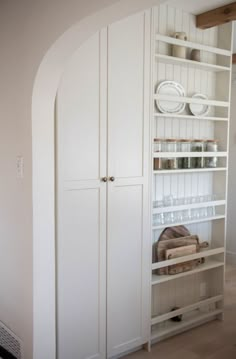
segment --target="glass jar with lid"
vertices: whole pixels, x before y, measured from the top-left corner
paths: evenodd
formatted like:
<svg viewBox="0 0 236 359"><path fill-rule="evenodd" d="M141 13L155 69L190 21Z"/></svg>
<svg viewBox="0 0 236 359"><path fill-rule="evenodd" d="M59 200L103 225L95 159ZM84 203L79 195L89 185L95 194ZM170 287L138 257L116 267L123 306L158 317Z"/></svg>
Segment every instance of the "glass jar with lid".
<svg viewBox="0 0 236 359"><path fill-rule="evenodd" d="M190 152L191 150L191 140L187 139L180 139L179 142L179 151L182 152ZM190 169L192 165L191 161L191 157L182 157L178 159L178 168L186 169Z"/></svg>
<svg viewBox="0 0 236 359"><path fill-rule="evenodd" d="M196 140L192 140L191 151L194 152L204 152L205 146L205 141L200 139L194 139ZM204 158L202 157L193 157L191 163L192 161L191 167L194 168L204 168Z"/></svg>
<svg viewBox="0 0 236 359"><path fill-rule="evenodd" d="M165 142L165 152L177 152L178 150L178 140L174 139L166 139Z"/></svg>
<svg viewBox="0 0 236 359"><path fill-rule="evenodd" d="M191 150L191 140L189 139L180 139L179 142L179 151L182 152L190 152Z"/></svg>
<svg viewBox="0 0 236 359"><path fill-rule="evenodd" d="M153 167L154 171L165 169L165 159L161 158L154 158L153 163Z"/></svg>
<svg viewBox="0 0 236 359"><path fill-rule="evenodd" d="M163 140L159 138L154 138L153 148L154 152L162 152L163 150Z"/></svg>
<svg viewBox="0 0 236 359"><path fill-rule="evenodd" d="M178 165L178 159L176 158L166 158L165 164L165 168L170 170L174 170L179 168Z"/></svg>
<svg viewBox="0 0 236 359"><path fill-rule="evenodd" d="M206 151L209 152L217 152L218 150L218 141L216 140L207 140L206 143ZM205 167L210 168L216 168L218 165L218 157L214 156L215 157L206 157L205 160Z"/></svg>
<svg viewBox="0 0 236 359"><path fill-rule="evenodd" d="M200 139L195 139L191 141L191 151L194 152L203 152L205 148L205 141Z"/></svg>
<svg viewBox="0 0 236 359"><path fill-rule="evenodd" d="M217 152L218 150L218 140L209 140L205 141L206 145L206 151L209 152Z"/></svg>

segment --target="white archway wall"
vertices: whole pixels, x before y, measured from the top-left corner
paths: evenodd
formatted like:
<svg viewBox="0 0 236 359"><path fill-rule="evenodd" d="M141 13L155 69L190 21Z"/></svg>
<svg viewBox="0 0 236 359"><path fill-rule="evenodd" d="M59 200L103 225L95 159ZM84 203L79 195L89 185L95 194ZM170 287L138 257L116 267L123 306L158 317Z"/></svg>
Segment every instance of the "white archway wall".
<svg viewBox="0 0 236 359"><path fill-rule="evenodd" d="M55 237L54 229L55 227L54 218L55 218L54 193L54 102L59 82L65 66L67 62L79 46L90 36L103 27L128 15L147 8L147 1L138 1L130 0L105 9L93 16L87 18L69 30L55 43L46 56L39 69L35 84L33 96L33 170L34 188L33 192L34 212L34 281L35 285L34 294L34 359L40 359L41 353L41 349L44 348L44 357L50 359L55 358L56 341L55 324ZM149 1L149 6L153 5L153 1ZM41 176L42 172L47 175Z"/></svg>
<svg viewBox="0 0 236 359"><path fill-rule="evenodd" d="M83 21L80 26L84 37L78 37L77 45L74 38L69 41L67 49L54 46L42 64L34 94L34 99L40 98L42 102L37 102L38 108L34 107L39 127L34 129L39 131L38 142L35 136L34 150L38 145L45 146L45 150L40 152L42 157L34 168L38 176L45 177L41 184L45 190L44 194L51 190L53 185L46 175L53 175L52 154L52 145L53 129L52 125L53 103L58 82L65 62L80 42L97 30L98 27L128 14L150 6L159 1L143 0L124 1L112 0L44 0L38 1L24 0L17 2L12 0L0 2L0 30L1 60L0 73L1 77L0 88L0 152L1 174L0 199L0 232L1 240L0 263L0 284L1 288L0 303L0 319L24 341L25 359L32 359L33 315L33 283L32 270L33 266L32 249L33 245L32 234L32 181L31 120L31 112L32 94L36 73L45 54L54 42L70 27L85 17L117 2L119 6L92 19L94 23ZM41 229L42 236L38 238L42 245L38 254L40 260L43 256L43 261L35 262L35 267L41 269L45 265L50 263L50 251L47 252L48 239L51 233L48 225L54 218L43 213L42 202L36 208L42 215L38 220L37 224ZM16 172L16 159L17 155L24 156L24 179L17 179ZM39 300L39 306L43 306L38 295L38 287L35 285L35 293ZM47 337L46 324L42 326L43 336ZM50 206L50 196L44 204ZM45 300L47 306L49 303L49 295ZM44 156L49 161L44 164ZM46 287L44 293L51 292ZM45 307L44 316L48 312ZM35 253L40 248L35 247Z"/></svg>

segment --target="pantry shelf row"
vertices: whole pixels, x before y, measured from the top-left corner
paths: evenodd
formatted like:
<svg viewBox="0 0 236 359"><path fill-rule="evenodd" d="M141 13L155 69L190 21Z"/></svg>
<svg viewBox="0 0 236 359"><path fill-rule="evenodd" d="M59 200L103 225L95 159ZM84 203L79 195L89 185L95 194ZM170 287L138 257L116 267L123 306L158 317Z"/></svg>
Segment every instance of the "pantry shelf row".
<svg viewBox="0 0 236 359"><path fill-rule="evenodd" d="M184 321L177 322L173 322L171 321L165 322L166 325L159 327L155 328L155 325L152 329L151 333L151 337L152 343L154 343L164 339L172 335L180 333L185 330L191 329L192 328L196 326L216 318L223 313L223 309L217 309L218 308L211 310L210 308L208 312L204 311L202 311L199 309L186 314L185 319Z"/></svg>
<svg viewBox="0 0 236 359"><path fill-rule="evenodd" d="M159 63L175 65L179 65L183 67L191 68L208 71L216 72L220 72L224 71L228 72L230 71L230 67L213 64L204 62L189 60L191 59L185 59L177 57L167 55L163 54L154 54L155 58Z"/></svg>
<svg viewBox="0 0 236 359"><path fill-rule="evenodd" d="M189 174L198 173L217 172L223 172L227 171L227 168L225 167L217 167L215 168L198 168L182 169L184 168L178 169L179 168L173 169L167 169L161 168L157 170L153 170L153 175L162 175L181 174Z"/></svg>
<svg viewBox="0 0 236 359"><path fill-rule="evenodd" d="M197 152L154 152L153 154L153 158L167 158L174 157L172 158L191 157L195 157L195 158L200 156L203 157L227 157L228 155L228 153L224 151L218 152L199 152L195 151Z"/></svg>
<svg viewBox="0 0 236 359"><path fill-rule="evenodd" d="M217 260L215 259L210 258L205 260L205 263L202 264L196 268L192 270L173 275L167 275L169 274L164 275L152 274L152 286L158 285L162 283L173 281L174 281L180 278L189 276L206 271L220 267L224 267L224 261Z"/></svg>
<svg viewBox="0 0 236 359"><path fill-rule="evenodd" d="M174 218L174 221L165 221L164 219L164 223L161 223L157 225L154 224L152 228L152 230L157 230L166 228L168 226L172 226L172 227L176 226L192 224L219 220L224 219L226 218L225 214L215 214L217 215L210 216L206 216L199 218L199 217L192 219L192 218L188 216L187 218L179 219Z"/></svg>
<svg viewBox="0 0 236 359"><path fill-rule="evenodd" d="M155 214L164 213L172 211L187 210L194 209L207 208L212 207L221 206L226 204L226 200L215 200L217 201L201 202L195 203L191 203L179 205L177 204L172 206L162 207L164 206L158 207L154 207L153 205L153 212L151 213ZM154 204L155 206L155 201Z"/></svg>
<svg viewBox="0 0 236 359"><path fill-rule="evenodd" d="M178 114L174 113L174 114L169 113L167 114L159 112L154 112L153 116L157 118L163 118L168 119L166 118L181 120L179 119L188 120L197 120L210 121L229 122L229 118L220 116L219 117L213 116L197 116L190 114L191 115L183 114Z"/></svg>

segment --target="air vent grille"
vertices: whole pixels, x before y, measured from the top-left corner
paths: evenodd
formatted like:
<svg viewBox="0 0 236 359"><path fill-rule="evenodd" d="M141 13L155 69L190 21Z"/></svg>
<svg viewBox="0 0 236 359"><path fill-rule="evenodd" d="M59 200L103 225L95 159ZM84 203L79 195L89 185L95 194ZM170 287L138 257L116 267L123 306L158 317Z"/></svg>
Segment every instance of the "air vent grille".
<svg viewBox="0 0 236 359"><path fill-rule="evenodd" d="M15 357L17 359L23 359L22 348L22 341L8 328L2 323L0 321L0 346L2 347Z"/></svg>

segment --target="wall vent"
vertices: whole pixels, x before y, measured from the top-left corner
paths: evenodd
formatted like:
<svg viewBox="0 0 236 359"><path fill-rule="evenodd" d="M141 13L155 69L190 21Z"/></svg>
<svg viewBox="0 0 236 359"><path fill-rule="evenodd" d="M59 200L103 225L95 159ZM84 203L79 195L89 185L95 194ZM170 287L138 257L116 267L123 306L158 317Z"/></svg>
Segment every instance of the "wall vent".
<svg viewBox="0 0 236 359"><path fill-rule="evenodd" d="M8 328L1 322L0 323L0 346L10 353L11 354L17 359L23 359L23 348L22 341Z"/></svg>

